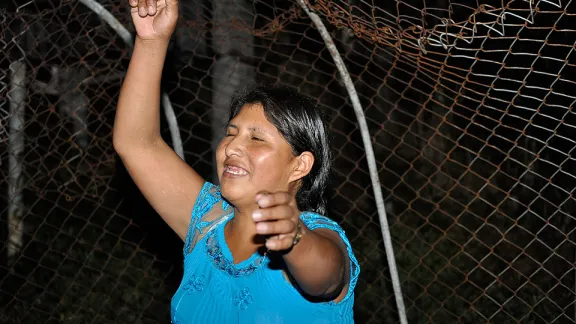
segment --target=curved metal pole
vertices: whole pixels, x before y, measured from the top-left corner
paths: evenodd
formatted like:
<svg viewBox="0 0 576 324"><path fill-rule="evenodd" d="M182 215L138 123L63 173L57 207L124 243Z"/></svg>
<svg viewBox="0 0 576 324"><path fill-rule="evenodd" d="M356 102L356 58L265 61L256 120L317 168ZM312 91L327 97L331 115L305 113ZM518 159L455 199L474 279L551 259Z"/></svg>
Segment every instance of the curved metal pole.
<svg viewBox="0 0 576 324"><path fill-rule="evenodd" d="M129 31L105 8L95 0L78 0L94 12L102 19L113 29L117 32L117 33L131 49L133 45L133 40ZM168 123L174 149L177 155L184 161L184 155L183 146L175 113L172 106L171 102L167 93L163 91L161 96L161 100L167 122Z"/></svg>
<svg viewBox="0 0 576 324"><path fill-rule="evenodd" d="M366 157L367 161L377 207L386 254L400 320L400 324L407 324L407 318L400 285L389 228L386 215L384 200L382 194L374 153L369 133L367 124L359 98L347 69L333 40L319 16L311 12L304 0L297 0L300 5L308 15L318 30L326 45L332 57L349 95L358 121L361 134L366 153Z"/></svg>

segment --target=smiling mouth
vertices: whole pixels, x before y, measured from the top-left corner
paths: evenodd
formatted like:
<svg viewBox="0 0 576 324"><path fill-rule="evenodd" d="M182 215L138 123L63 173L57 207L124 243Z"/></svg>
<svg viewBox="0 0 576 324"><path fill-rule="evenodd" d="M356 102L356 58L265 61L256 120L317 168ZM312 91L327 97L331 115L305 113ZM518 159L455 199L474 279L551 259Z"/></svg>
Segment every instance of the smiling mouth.
<svg viewBox="0 0 576 324"><path fill-rule="evenodd" d="M226 165L224 169L224 173L225 175L238 176L243 176L248 175L248 172L244 169L239 167L228 165Z"/></svg>

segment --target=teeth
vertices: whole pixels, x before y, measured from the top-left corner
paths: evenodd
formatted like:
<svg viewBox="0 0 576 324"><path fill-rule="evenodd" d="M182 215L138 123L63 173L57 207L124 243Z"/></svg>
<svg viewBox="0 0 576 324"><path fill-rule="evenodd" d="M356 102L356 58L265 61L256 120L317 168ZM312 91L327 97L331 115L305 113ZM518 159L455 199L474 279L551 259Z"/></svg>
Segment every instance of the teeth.
<svg viewBox="0 0 576 324"><path fill-rule="evenodd" d="M241 168L232 166L226 166L225 172L236 175L247 175L248 173L247 171Z"/></svg>

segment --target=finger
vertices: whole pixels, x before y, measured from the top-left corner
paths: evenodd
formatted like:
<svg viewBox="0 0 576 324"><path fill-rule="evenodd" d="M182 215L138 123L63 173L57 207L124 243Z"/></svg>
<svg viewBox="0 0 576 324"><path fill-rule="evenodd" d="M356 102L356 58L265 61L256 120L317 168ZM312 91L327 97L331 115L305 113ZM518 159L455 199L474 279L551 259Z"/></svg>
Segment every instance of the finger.
<svg viewBox="0 0 576 324"><path fill-rule="evenodd" d="M270 221L290 218L294 215L294 210L291 206L285 205L279 205L271 207L262 209L258 209L252 213L252 217L255 222Z"/></svg>
<svg viewBox="0 0 576 324"><path fill-rule="evenodd" d="M283 220L267 222L260 222L256 224L256 233L263 235L274 235L289 234L294 232L296 228L296 224L293 221L286 219Z"/></svg>
<svg viewBox="0 0 576 324"><path fill-rule="evenodd" d="M157 0L147 0L147 11L148 15L155 15L157 10Z"/></svg>
<svg viewBox="0 0 576 324"><path fill-rule="evenodd" d="M260 208L266 208L272 206L283 204L287 204L291 202L294 198L292 195L286 192L277 192L275 193L260 193L256 195L255 199Z"/></svg>
<svg viewBox="0 0 576 324"><path fill-rule="evenodd" d="M278 237L272 238L267 240L265 245L267 249L275 251L280 251L287 250L291 248L293 244L293 240L294 239L289 236L281 236L283 237Z"/></svg>
<svg viewBox="0 0 576 324"><path fill-rule="evenodd" d="M129 0L129 2L130 6L134 8L138 6L138 0Z"/></svg>
<svg viewBox="0 0 576 324"><path fill-rule="evenodd" d="M146 17L147 15L146 0L138 0L138 13L140 17Z"/></svg>

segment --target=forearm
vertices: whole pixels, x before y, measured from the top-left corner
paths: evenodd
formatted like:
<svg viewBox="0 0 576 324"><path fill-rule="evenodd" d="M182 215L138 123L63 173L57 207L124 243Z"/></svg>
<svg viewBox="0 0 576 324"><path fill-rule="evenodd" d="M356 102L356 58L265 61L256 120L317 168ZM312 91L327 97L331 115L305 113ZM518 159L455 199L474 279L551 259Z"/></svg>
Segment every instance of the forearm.
<svg viewBox="0 0 576 324"><path fill-rule="evenodd" d="M131 147L146 146L160 138L160 87L162 72L169 40L161 41L144 41L137 38L132 56L119 98L113 132L113 140L116 150L121 151Z"/></svg>
<svg viewBox="0 0 576 324"><path fill-rule="evenodd" d="M293 247L291 251L284 255L284 259L290 273L297 283L300 289L311 296L327 298L333 298L337 296L345 284L347 257L339 246L331 239L315 231L310 231L306 226L302 225L303 236L299 243Z"/></svg>

